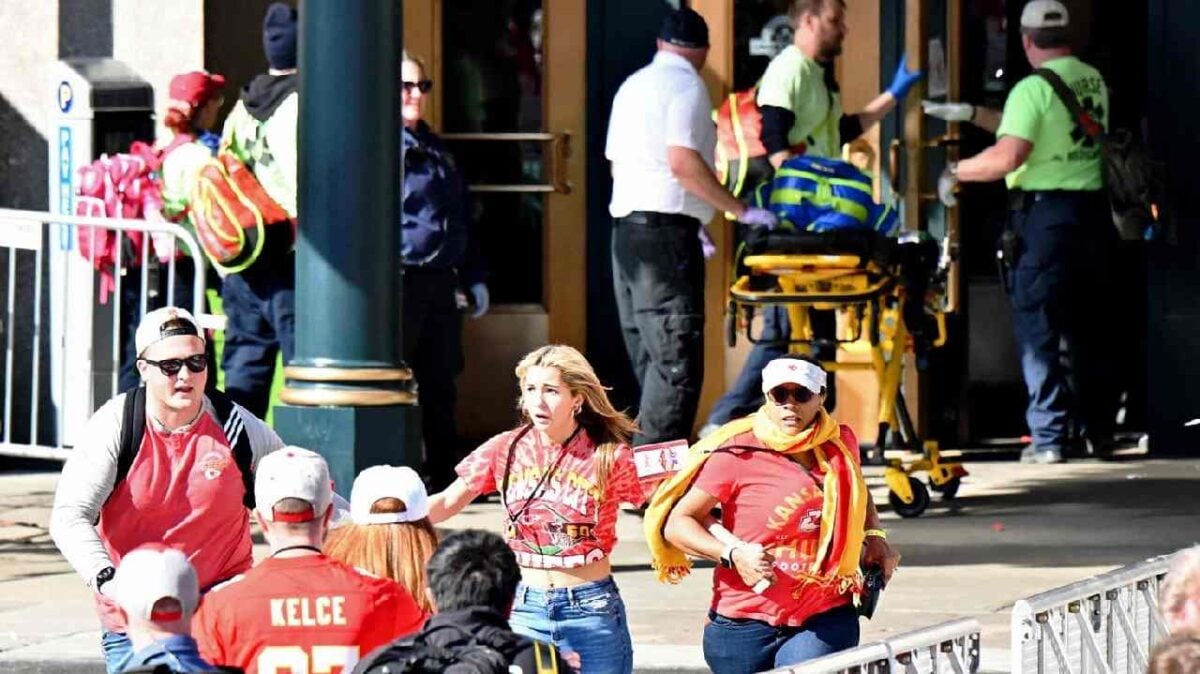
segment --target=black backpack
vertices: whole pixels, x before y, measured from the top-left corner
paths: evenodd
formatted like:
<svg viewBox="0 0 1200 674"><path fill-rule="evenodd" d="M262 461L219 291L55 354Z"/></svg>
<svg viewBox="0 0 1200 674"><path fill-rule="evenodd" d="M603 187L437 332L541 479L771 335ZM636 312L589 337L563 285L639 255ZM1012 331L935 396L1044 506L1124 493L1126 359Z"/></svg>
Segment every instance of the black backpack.
<svg viewBox="0 0 1200 674"><path fill-rule="evenodd" d="M1157 218L1156 198L1159 193L1161 169L1152 159L1142 140L1127 129L1117 129L1106 132L1101 124L1082 106L1074 93L1058 74L1048 68L1039 68L1033 72L1050 84L1078 126L1076 133L1092 139L1100 145L1105 186L1109 195L1115 225L1121 238L1127 240L1143 240L1155 225Z"/></svg>
<svg viewBox="0 0 1200 674"><path fill-rule="evenodd" d="M428 674L444 672L448 674L508 674L510 657L519 651L523 638L496 628L485 628L473 634L452 625L442 625L392 643L357 664L353 674ZM431 634L447 629L457 631L460 637L446 647L428 642ZM533 646L546 654L537 660L548 664L558 662L552 655L550 646L534 640ZM555 674L557 666L545 669L537 674Z"/></svg>
<svg viewBox="0 0 1200 674"><path fill-rule="evenodd" d="M217 419L223 430L242 479L244 490L243 502L247 508L254 509L253 468L253 453L248 436L244 430L244 423L232 400L225 394L214 389L205 393L216 413ZM117 460L117 471L113 486L113 492L126 477L141 446L146 426L146 388L139 385L125 394Z"/></svg>

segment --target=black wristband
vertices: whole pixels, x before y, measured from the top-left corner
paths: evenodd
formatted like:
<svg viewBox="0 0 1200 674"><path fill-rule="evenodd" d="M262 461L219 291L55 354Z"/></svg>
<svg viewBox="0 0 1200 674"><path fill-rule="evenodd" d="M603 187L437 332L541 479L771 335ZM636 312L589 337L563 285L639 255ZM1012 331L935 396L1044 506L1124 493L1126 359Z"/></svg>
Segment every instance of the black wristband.
<svg viewBox="0 0 1200 674"><path fill-rule="evenodd" d="M737 547L735 546L727 546L719 558L719 562L722 567L729 569L735 568L732 556Z"/></svg>
<svg viewBox="0 0 1200 674"><path fill-rule="evenodd" d="M102 586L113 579L115 575L115 568L109 565L97 573L95 580L95 589L98 593Z"/></svg>

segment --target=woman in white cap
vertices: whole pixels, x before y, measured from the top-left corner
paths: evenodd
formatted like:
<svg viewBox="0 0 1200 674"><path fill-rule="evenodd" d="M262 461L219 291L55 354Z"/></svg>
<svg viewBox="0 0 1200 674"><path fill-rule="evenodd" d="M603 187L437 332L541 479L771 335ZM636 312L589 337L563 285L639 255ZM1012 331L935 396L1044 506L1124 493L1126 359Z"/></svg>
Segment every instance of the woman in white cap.
<svg viewBox="0 0 1200 674"><path fill-rule="evenodd" d="M726 424L691 448L686 466L657 490L644 520L654 568L662 581L677 582L691 570L687 554L716 562L713 599L702 643L707 664L716 674L751 673L786 666L855 646L859 637L858 616L852 600L863 590L862 568L878 567L888 579L900 558L887 543L861 473L857 440L849 427L837 423L823 408L828 373L808 357L792 356L771 360L762 371L764 404L755 414ZM711 526L710 512L719 505L723 517L719 527Z"/></svg>
<svg viewBox="0 0 1200 674"><path fill-rule="evenodd" d="M405 587L423 611L430 613L435 611L428 593L425 566L438 544L437 534L429 519L428 495L423 481L413 469L402 466L373 466L362 471L354 481L350 502L350 523L335 528L327 536L324 547L326 555L353 567L363 569L377 576L393 580Z"/></svg>
<svg viewBox="0 0 1200 674"><path fill-rule="evenodd" d="M629 441L637 427L631 419L613 407L591 365L577 350L564 344L541 347L525 356L515 368L520 390L521 426L489 439L456 467L458 478L448 489L431 497L431 520L436 523L451 517L479 495L499 491L505 512L506 538L522 570L510 621L513 632L556 645L582 674L605 672L624 673L632 672L632 648L623 600L612 578L610 556L616 542L616 525L619 503L642 504L644 497Z"/></svg>

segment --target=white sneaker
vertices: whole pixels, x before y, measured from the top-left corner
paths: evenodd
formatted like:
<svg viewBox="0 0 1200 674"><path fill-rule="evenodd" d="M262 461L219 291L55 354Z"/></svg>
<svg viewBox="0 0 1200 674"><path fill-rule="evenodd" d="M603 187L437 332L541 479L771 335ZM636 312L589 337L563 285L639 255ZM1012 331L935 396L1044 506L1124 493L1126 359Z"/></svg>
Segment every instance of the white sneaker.
<svg viewBox="0 0 1200 674"><path fill-rule="evenodd" d="M717 430L720 426L719 424L711 423L707 423L703 426L702 426L698 432L698 438L702 439L710 435Z"/></svg>

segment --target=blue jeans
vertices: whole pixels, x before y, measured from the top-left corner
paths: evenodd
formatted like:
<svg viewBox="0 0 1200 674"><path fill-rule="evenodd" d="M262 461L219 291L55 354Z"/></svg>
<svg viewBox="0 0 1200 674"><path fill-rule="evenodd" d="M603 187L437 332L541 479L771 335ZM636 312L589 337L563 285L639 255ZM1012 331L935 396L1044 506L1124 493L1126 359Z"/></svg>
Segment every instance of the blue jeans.
<svg viewBox="0 0 1200 674"><path fill-rule="evenodd" d="M132 643L126 634L107 631L103 631L101 642L108 674L119 674L132 654Z"/></svg>
<svg viewBox="0 0 1200 674"><path fill-rule="evenodd" d="M796 664L857 646L860 636L858 617L852 603L811 617L800 627L775 627L756 620L728 618L710 611L710 622L704 627L703 650L706 662L715 674L748 674Z"/></svg>
<svg viewBox="0 0 1200 674"><path fill-rule="evenodd" d="M755 412L764 402L761 372L770 361L789 354L789 346L787 342L791 337L791 326L786 308L782 306L768 306L761 309L763 321L758 343L753 346L734 384L714 405L706 423L719 426ZM830 337L834 336L835 320L832 312L810 312L814 335L818 337ZM836 402L834 384L835 377L829 376L825 408L832 410ZM836 347L816 348L815 357L824 360L831 360L836 357Z"/></svg>
<svg viewBox="0 0 1200 674"><path fill-rule="evenodd" d="M294 258L292 254L268 258L265 254L253 266L244 272L225 277L222 286L223 308L227 318L222 366L225 373L225 392L235 401L259 418L265 418L268 409L277 356L282 350L284 365L293 358L295 325Z"/></svg>
<svg viewBox="0 0 1200 674"><path fill-rule="evenodd" d="M632 647L624 604L616 585L611 577L605 580L587 583L568 588L550 589L535 588L522 584L518 587L510 620L511 629L518 634L552 643L565 654L576 653L580 659L579 674L628 674L632 672Z"/></svg>
<svg viewBox="0 0 1200 674"><path fill-rule="evenodd" d="M1104 304L1110 300L1117 240L1106 201L1101 193L1077 192L1041 192L1027 207L1010 213L1010 226L1020 242L1018 257L1009 274L1014 329L1029 397L1026 419L1036 448L1066 450L1075 425L1093 440L1105 441L1111 437L1117 402L1115 383L1121 375L1106 337L1111 333L1112 309Z"/></svg>

